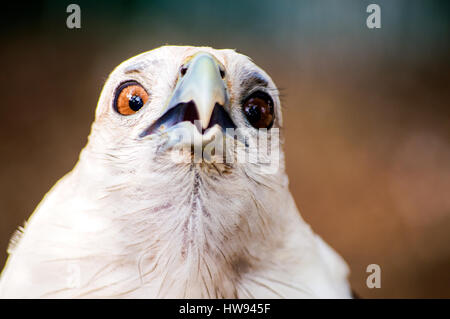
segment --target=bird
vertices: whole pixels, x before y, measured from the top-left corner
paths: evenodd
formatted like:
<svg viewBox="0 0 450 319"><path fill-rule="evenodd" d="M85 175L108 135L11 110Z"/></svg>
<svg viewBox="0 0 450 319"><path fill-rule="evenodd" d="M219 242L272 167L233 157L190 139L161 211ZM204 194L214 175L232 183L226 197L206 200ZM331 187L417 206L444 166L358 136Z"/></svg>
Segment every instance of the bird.
<svg viewBox="0 0 450 319"><path fill-rule="evenodd" d="M300 214L290 190L285 164L282 112L279 91L270 76L247 56L232 49L166 45L140 54L124 61L113 70L105 82L99 98L87 144L81 151L76 165L49 190L25 224L15 232L8 248L8 258L0 279L0 298L11 298L351 298L348 266L342 257L316 233ZM261 152L262 145L270 146Z"/></svg>

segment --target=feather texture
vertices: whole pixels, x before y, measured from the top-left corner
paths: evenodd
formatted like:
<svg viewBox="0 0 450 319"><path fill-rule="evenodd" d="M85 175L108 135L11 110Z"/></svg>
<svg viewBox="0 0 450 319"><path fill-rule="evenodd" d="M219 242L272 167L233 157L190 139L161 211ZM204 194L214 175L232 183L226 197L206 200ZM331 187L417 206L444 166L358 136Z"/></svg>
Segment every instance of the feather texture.
<svg viewBox="0 0 450 319"><path fill-rule="evenodd" d="M167 46L142 54L124 62L112 72L102 91L88 143L81 153L77 165L48 192L27 223L13 238L8 261L0 280L0 297L82 298L350 298L347 265L302 219L289 192L281 141L270 150L278 154L278 167L269 173L263 171L261 163L245 162L222 163L215 156L211 161L174 163L173 157L175 150L168 147L167 137L139 138L140 134L162 115L176 83L180 66L191 55L200 51L209 52L223 64L227 72L227 87L231 100L227 110L237 127L245 131L250 141L246 148L247 155L257 144L254 129L248 125L242 113L240 103L247 92L259 88L271 93L275 106L275 128L282 128L281 107L276 87L268 75L246 57L231 50L217 50L205 48ZM129 79L140 82L150 93L149 101L142 110L129 117L121 116L111 108L115 87ZM236 150L230 150L233 159L237 157ZM261 79L268 84L260 88ZM251 81L257 75L259 82Z"/></svg>

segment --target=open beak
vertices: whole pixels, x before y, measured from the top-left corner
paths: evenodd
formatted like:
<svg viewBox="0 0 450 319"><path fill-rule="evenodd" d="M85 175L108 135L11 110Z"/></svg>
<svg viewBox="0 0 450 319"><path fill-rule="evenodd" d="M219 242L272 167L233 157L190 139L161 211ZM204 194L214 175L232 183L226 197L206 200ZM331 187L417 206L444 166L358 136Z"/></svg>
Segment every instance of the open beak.
<svg viewBox="0 0 450 319"><path fill-rule="evenodd" d="M224 79L225 71L218 61L209 53L201 52L194 55L181 69L179 78L172 96L163 115L141 134L141 137L155 133L161 133L165 130L182 122L189 122L193 123L201 134L205 133L208 129L218 124L223 130L236 127L224 107L229 104L229 97Z"/></svg>

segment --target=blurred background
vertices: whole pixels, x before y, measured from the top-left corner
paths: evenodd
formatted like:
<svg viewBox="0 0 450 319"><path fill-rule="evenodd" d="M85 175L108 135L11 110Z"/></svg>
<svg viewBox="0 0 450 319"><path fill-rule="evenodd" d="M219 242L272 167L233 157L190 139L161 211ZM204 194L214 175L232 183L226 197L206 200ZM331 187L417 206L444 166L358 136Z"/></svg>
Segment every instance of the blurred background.
<svg viewBox="0 0 450 319"><path fill-rule="evenodd" d="M445 1L382 0L304 1L162 1L75 1L81 8L81 29L67 29L66 24L68 1L40 1L2 4L0 24L1 49L0 148L0 269L5 261L8 242L15 229L24 222L54 183L73 167L89 133L98 96L108 75L117 64L134 55L165 44L211 46L217 48L232 48L249 56L270 74L281 90L284 111L287 163L291 189L304 219L347 260L351 269L351 285L361 297L407 298L412 297L450 297L450 3ZM366 266L373 263L381 265L381 289L369 289L366 285ZM381 29L368 29L366 8L372 2L381 6Z"/></svg>

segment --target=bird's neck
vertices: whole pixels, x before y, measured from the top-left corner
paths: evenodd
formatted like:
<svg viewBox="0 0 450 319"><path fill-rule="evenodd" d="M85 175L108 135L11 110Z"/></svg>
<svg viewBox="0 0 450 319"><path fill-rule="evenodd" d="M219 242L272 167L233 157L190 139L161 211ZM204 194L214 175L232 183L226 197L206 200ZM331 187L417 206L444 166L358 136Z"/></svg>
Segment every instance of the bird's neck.
<svg viewBox="0 0 450 319"><path fill-rule="evenodd" d="M272 198L288 195L285 189L253 188L256 184L238 183L242 176L231 176L217 182L218 176L204 174L200 171L187 169L177 172L178 176L163 176L146 180L146 187L138 180L128 180L126 192L121 186L121 179L113 180L108 184L103 180L98 183L103 188L102 209L98 211L114 223L106 230L120 257L115 259L128 269L122 273L135 273L136 285L149 288L149 296L178 298L189 297L193 298L220 297L233 298L239 295L237 288L245 273L259 269L260 256L270 256L279 236L283 236L282 225L286 225L278 211L287 211L282 205L287 202L284 198L273 202ZM155 185L151 185L152 181L159 181Z"/></svg>

